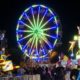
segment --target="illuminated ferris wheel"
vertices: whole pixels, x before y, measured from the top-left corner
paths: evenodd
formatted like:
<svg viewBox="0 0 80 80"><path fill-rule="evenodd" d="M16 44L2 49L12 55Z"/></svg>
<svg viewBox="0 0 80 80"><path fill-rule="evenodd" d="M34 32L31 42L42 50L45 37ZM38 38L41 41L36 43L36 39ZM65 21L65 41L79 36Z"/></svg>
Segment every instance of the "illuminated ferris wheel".
<svg viewBox="0 0 80 80"><path fill-rule="evenodd" d="M43 5L32 5L23 12L18 21L17 27L16 30L17 44L18 42L19 48L23 51L21 52L26 53L27 56L33 59L46 57L46 54L47 56L49 50L54 49L55 46L57 42L59 34L59 29L60 25L59 24L58 19L54 11L53 11L47 7Z"/></svg>

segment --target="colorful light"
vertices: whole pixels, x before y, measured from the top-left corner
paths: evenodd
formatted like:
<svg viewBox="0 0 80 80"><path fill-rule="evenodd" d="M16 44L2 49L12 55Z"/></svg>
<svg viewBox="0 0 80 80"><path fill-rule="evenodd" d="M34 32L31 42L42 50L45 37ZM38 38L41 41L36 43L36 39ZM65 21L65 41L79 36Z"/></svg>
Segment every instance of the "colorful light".
<svg viewBox="0 0 80 80"><path fill-rule="evenodd" d="M53 49L55 45L57 42L59 30L59 26L60 26L58 21L57 20L56 14L52 12L52 10L47 7L43 5L32 5L23 12L19 19L16 30L17 40L19 46L21 50L25 53L25 50L27 50L27 54L26 52L27 56L31 57L30 56L32 57L30 58L40 58L45 57L48 51L48 50ZM39 51L42 50L42 53Z"/></svg>
<svg viewBox="0 0 80 80"><path fill-rule="evenodd" d="M74 40L78 42L78 50L76 54L76 59L80 59L80 27L78 25L77 27L78 31L78 35L76 35L74 36Z"/></svg>

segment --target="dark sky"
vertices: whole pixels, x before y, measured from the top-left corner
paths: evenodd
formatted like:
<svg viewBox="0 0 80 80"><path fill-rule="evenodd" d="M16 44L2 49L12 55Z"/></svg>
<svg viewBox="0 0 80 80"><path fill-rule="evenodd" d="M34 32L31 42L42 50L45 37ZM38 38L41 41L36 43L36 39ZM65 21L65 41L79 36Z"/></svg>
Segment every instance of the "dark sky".
<svg viewBox="0 0 80 80"><path fill-rule="evenodd" d="M72 2L69 1L71 0L0 0L0 30L6 30L6 36L8 40L8 46L9 48L13 48L16 47L17 43L16 42L16 27L18 19L23 11L28 7L32 5L33 4L43 4L50 7L51 8L57 13L60 19L62 26L62 33L63 31L62 38L63 46L66 46L67 45L69 40L72 40L73 35L78 33L77 32L76 26L79 25L80 25L80 3L76 0L75 0Z"/></svg>

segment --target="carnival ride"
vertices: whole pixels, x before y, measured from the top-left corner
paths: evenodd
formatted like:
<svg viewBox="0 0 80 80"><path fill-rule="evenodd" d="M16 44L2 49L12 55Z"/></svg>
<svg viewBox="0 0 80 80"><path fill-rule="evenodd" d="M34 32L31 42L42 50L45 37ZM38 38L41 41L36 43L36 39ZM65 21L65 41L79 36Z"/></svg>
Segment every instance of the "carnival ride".
<svg viewBox="0 0 80 80"><path fill-rule="evenodd" d="M0 43L1 41L0 49L0 77L2 74L1 73L4 72L10 71L16 69L17 69L21 66L14 66L12 61L7 59L10 55L11 54L7 54L6 56L6 50L5 52L6 46L5 39L6 41L5 36L5 32L4 31L0 31ZM4 43L5 43L5 44L4 45Z"/></svg>
<svg viewBox="0 0 80 80"><path fill-rule="evenodd" d="M69 48L69 49L71 52L71 56L72 56L76 55L76 59L80 59L80 27L78 25L77 27L78 31L78 35L74 36L74 40L69 42L71 44ZM74 48L76 45L77 43L78 49L78 51L77 49L75 54L74 52Z"/></svg>
<svg viewBox="0 0 80 80"><path fill-rule="evenodd" d="M43 5L32 5L23 12L18 21L17 27L16 30L16 34L17 42L19 47L25 55L32 59L37 59L46 57L48 54L49 50L53 50L59 38L59 35L60 23L58 18L54 11L53 11L49 8Z"/></svg>

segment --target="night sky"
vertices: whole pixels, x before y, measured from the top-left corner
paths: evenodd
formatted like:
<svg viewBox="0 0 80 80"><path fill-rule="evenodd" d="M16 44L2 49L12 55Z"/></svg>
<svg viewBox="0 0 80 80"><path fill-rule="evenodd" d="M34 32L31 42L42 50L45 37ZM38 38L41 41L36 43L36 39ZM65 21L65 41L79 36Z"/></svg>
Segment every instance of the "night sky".
<svg viewBox="0 0 80 80"><path fill-rule="evenodd" d="M61 21L62 33L62 44L63 42L62 46L64 50L68 48L68 44L69 40L72 40L73 39L73 35L78 33L77 32L76 26L79 25L80 25L80 3L76 0L72 2L69 1L71 0L59 0L61 1L57 0L0 0L0 30L6 30L6 35L8 42L8 48L15 48L17 47L16 36L16 27L18 19L22 13L25 9L33 4L43 4L49 7L56 12L59 17L60 21Z"/></svg>

